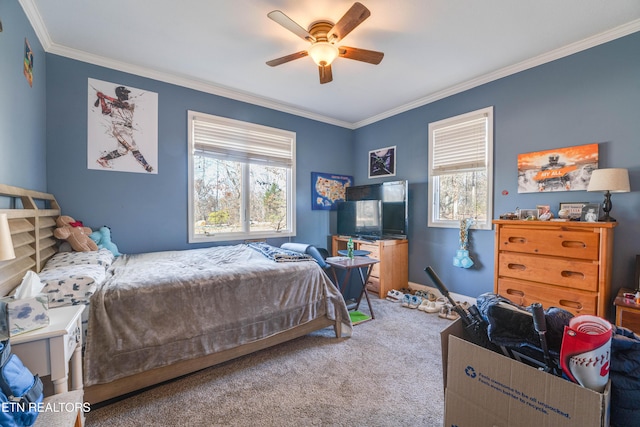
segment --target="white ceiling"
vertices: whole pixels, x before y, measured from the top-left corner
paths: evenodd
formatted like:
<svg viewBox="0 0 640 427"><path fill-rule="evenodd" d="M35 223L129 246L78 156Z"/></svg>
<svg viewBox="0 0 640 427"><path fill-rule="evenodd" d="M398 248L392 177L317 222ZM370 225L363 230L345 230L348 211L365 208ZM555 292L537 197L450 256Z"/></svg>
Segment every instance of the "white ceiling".
<svg viewBox="0 0 640 427"><path fill-rule="evenodd" d="M268 12L279 9L304 28L315 20L324 19L336 22L354 3L350 0L19 0L46 51L75 59L145 76L351 128L356 128L478 85L585 49L640 30L640 0L361 0L372 15L338 44L385 52L384 58L378 66L339 57L333 64L333 82L320 85L317 68L310 58L303 58L275 67L266 66L265 61L306 49L309 44L267 17Z"/></svg>

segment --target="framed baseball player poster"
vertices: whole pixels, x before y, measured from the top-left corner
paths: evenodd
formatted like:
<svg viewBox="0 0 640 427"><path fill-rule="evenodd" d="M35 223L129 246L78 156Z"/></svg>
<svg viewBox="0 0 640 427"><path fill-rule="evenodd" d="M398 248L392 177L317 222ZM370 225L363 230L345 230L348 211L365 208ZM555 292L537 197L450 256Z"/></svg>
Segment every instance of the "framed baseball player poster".
<svg viewBox="0 0 640 427"><path fill-rule="evenodd" d="M156 93L119 84L88 78L88 135L87 139L88 169L111 171L158 174L158 97Z"/></svg>

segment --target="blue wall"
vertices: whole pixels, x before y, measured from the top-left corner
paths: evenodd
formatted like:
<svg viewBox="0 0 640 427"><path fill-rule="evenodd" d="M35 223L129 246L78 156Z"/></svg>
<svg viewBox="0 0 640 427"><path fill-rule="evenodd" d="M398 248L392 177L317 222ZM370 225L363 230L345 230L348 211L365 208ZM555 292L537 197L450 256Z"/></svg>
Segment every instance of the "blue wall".
<svg viewBox="0 0 640 427"><path fill-rule="evenodd" d="M47 190L45 149L46 143L46 71L44 50L18 2L14 1L1 1L0 6L0 19L3 25L3 30L0 34L0 183L42 191ZM33 86L30 87L23 73L23 63L26 37L34 55Z"/></svg>
<svg viewBox="0 0 640 427"><path fill-rule="evenodd" d="M297 241L303 241L323 247L327 246L330 216L327 211L311 211L311 189L310 176L312 171L347 174L351 171L351 130L149 79L49 54L47 58L47 109L48 117L47 162L49 167L47 177L48 191L56 195L64 213L95 229L104 224L111 227L113 240L123 253L133 253L204 246L188 244L187 211L188 202L187 163L187 110L193 110L293 131L297 133ZM87 121L88 77L158 93L158 157L158 174L127 173L87 169ZM269 242L279 245L282 241L274 240Z"/></svg>
<svg viewBox="0 0 640 427"><path fill-rule="evenodd" d="M0 2L0 16L5 30L0 35L0 182L55 193L65 213L95 228L105 224L112 227L114 239L123 253L195 247L187 243L187 110L193 110L295 131L297 135L297 204L298 236L294 239L328 247L328 235L335 231L335 213L310 210L310 171L354 175L356 185L381 181L367 178L366 159L369 150L396 144L397 150L397 179L409 180L410 242L410 281L431 285L422 269L431 264L452 291L473 296L493 289L494 238L493 231L471 231L470 240L475 267L468 270L452 267L451 260L457 246L458 230L427 227L427 123L491 105L495 113L494 216L521 207L549 204L557 209L558 202L580 201L601 202L602 194L581 192L518 194L516 160L519 153L597 142L600 146L600 167L628 167L633 193L613 195L613 216L620 221L615 233L613 293L621 286L636 286L631 282L640 226L636 215L640 207L640 32L412 110L353 131L280 112L53 55L45 54L17 1ZM87 78L94 78L156 92L159 96L159 173L154 175L87 170ZM31 89L22 75L23 38L28 38L35 55L34 85Z"/></svg>
<svg viewBox="0 0 640 427"><path fill-rule="evenodd" d="M640 32L538 67L510 76L384 120L355 131L354 178L357 185L368 180L365 163L357 160L366 158L369 150L397 144L397 178L410 180L410 281L431 285L422 269L431 264L450 290L467 295L475 296L493 289L494 231L472 230L470 234L471 253L476 265L468 270L452 267L452 258L458 245L458 229L427 228L427 185L428 123L488 106L494 106L494 217L517 208L534 208L538 204L549 204L556 213L560 202L582 201L600 203L605 199L601 193L574 192L517 194L517 156L521 153L599 142L599 168L620 167L629 169L632 193L614 194L612 215L619 223L615 230L613 286L614 296L620 286L633 287L635 257L640 251L637 241L640 229L637 214L640 210ZM509 195L501 195L504 189Z"/></svg>

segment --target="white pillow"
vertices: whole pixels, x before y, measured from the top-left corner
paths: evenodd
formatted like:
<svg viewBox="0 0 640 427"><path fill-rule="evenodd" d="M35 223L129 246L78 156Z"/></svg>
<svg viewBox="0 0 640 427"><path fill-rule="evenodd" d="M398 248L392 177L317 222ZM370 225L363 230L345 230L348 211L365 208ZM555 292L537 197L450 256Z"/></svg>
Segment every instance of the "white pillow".
<svg viewBox="0 0 640 427"><path fill-rule="evenodd" d="M62 267L82 265L100 265L106 270L113 262L115 258L112 252L107 249L102 248L97 251L83 252L64 252L58 253L48 260L42 271Z"/></svg>

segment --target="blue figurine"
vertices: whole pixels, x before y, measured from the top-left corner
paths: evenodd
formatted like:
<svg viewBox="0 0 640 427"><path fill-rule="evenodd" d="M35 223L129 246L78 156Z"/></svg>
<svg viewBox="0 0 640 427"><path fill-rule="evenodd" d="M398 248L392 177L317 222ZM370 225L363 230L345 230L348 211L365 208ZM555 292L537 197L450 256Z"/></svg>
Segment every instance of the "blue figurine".
<svg viewBox="0 0 640 427"><path fill-rule="evenodd" d="M474 261L470 258L468 248L468 230L476 221L472 218L468 218L460 220L460 229L459 248L456 252L456 255L453 259L453 265L457 267L465 268L469 268L474 265Z"/></svg>

